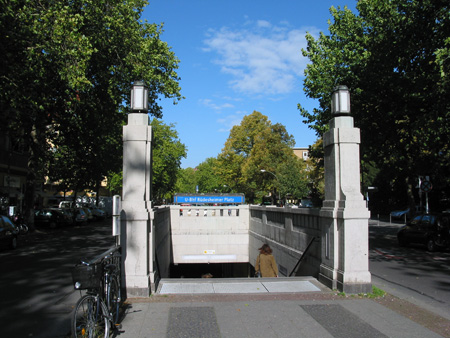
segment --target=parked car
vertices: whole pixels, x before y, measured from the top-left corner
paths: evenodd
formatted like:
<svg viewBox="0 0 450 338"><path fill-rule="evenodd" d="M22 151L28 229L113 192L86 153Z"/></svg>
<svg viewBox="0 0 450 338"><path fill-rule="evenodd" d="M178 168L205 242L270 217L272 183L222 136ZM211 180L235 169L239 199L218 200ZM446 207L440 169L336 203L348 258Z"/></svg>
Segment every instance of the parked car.
<svg viewBox="0 0 450 338"><path fill-rule="evenodd" d="M59 208L67 208L72 209L76 207L76 204L74 202L70 201L61 201L59 204Z"/></svg>
<svg viewBox="0 0 450 338"><path fill-rule="evenodd" d="M422 214L414 217L413 219L400 229L397 235L399 246L406 246L412 243L425 245L428 251L434 251L440 248L450 247L450 226L449 228L450 215L442 214Z"/></svg>
<svg viewBox="0 0 450 338"><path fill-rule="evenodd" d="M68 226L73 225L73 216L70 212L70 209L50 208L49 209L50 211L57 214L60 218L59 219L59 223L58 225L64 226Z"/></svg>
<svg viewBox="0 0 450 338"><path fill-rule="evenodd" d="M56 209L44 208L45 209L35 210L35 215L34 217L35 225L39 227L44 227L55 228L62 225L66 224L66 219L64 215Z"/></svg>
<svg viewBox="0 0 450 338"><path fill-rule="evenodd" d="M69 208L55 208L57 211L63 214L65 218L65 223L66 221L67 225L74 225L75 223L75 218L73 209Z"/></svg>
<svg viewBox="0 0 450 338"><path fill-rule="evenodd" d="M87 219L88 222L90 222L94 220L94 217L92 212L90 208L86 207L81 207L83 208L79 208L81 209L85 212Z"/></svg>
<svg viewBox="0 0 450 338"><path fill-rule="evenodd" d="M313 208L314 206L311 200L309 199L302 199L300 203L299 202L299 207L308 208Z"/></svg>
<svg viewBox="0 0 450 338"><path fill-rule="evenodd" d="M106 214L102 209L95 207L91 207L90 209L92 213L95 220L102 220L106 218Z"/></svg>
<svg viewBox="0 0 450 338"><path fill-rule="evenodd" d="M18 244L18 238L19 230L7 216L0 215L0 245L2 246L6 246L12 249L16 248Z"/></svg>
<svg viewBox="0 0 450 338"><path fill-rule="evenodd" d="M405 208L405 209L393 211L390 214L391 218L394 219L404 219L406 217L407 219L410 211L410 209L409 208Z"/></svg>
<svg viewBox="0 0 450 338"><path fill-rule="evenodd" d="M86 224L88 220L88 218L85 212L82 208L75 208L77 209L73 209L74 220L75 224L79 225Z"/></svg>

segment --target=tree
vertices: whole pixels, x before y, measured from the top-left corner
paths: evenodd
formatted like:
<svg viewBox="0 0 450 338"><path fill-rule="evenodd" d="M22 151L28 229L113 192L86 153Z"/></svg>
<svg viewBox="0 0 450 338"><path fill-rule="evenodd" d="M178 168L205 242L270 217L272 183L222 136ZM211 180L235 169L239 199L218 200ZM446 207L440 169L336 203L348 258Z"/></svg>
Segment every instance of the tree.
<svg viewBox="0 0 450 338"><path fill-rule="evenodd" d="M194 194L196 191L197 182L195 174L196 169L189 167L187 168L178 170L178 174L177 181L175 187L175 192L178 193L189 193Z"/></svg>
<svg viewBox="0 0 450 338"><path fill-rule="evenodd" d="M116 173L112 171L108 173L107 178L107 189L110 191L111 195L120 195L122 194L123 182L123 170L120 170L122 171Z"/></svg>
<svg viewBox="0 0 450 338"><path fill-rule="evenodd" d="M267 117L258 112L254 111L253 113L244 117L240 125L233 127L222 151L218 156L218 171L224 182L233 192L245 193L247 201L252 201L255 196L255 189L258 183L253 180L248 181L243 172L243 168L251 154L251 152L256 141L257 135L265 129L271 127ZM247 168L247 174L251 174L251 169ZM254 169L254 174L257 172Z"/></svg>
<svg viewBox="0 0 450 338"><path fill-rule="evenodd" d="M310 191L310 195L313 205L317 206L321 206L325 194L324 169L324 158L323 139L319 138L312 146L310 146L308 158L306 161L307 172L308 176L308 184Z"/></svg>
<svg viewBox="0 0 450 338"><path fill-rule="evenodd" d="M278 179L279 174L287 171L286 166L300 168L296 162L292 147L295 143L293 138L281 124L271 124L267 117L256 111L244 117L240 125L233 127L222 151L218 156L217 171L222 178L222 182L236 192L244 193L247 201L251 202L262 197L267 191L271 191L273 196L278 196L277 191L285 191L292 190L292 186L288 185L286 179L284 187ZM265 174L260 171L265 170L273 174Z"/></svg>
<svg viewBox="0 0 450 338"><path fill-rule="evenodd" d="M294 155L293 157L291 156L285 161L281 163L278 168L280 184L280 193L282 198L290 197L290 199L300 200L301 199L308 196L310 190L308 184L308 173L305 161L301 159Z"/></svg>
<svg viewBox="0 0 450 338"><path fill-rule="evenodd" d="M224 185L221 178L217 173L218 159L210 157L201 163L196 167L195 176L196 181L199 188L199 192L204 193L216 193L224 191Z"/></svg>
<svg viewBox="0 0 450 338"><path fill-rule="evenodd" d="M414 205L413 190L417 176L426 174L441 177L446 174L449 160L448 137L450 130L450 94L448 78L448 38L450 30L449 3L443 0L408 1L404 0L368 0L357 2L358 16L346 8L340 9L331 8L333 20L329 25L329 35L321 34L317 40L307 34L308 48L302 52L311 62L305 70L304 88L308 96L319 100L319 107L309 113L299 105L305 123L312 123L319 137L323 134L331 117L330 102L334 85L345 84L351 89L352 111L356 126L360 128L362 137L361 149L364 160L373 163L383 173L390 173L394 176L384 178L391 181L403 180L410 205Z"/></svg>
<svg viewBox="0 0 450 338"><path fill-rule="evenodd" d="M197 192L198 187L198 193L221 193L230 192L228 186L223 184L222 178L218 174L218 158L209 157L195 168L191 168L181 169L178 173L178 177L175 192L180 193L189 193L193 194Z"/></svg>
<svg viewBox="0 0 450 338"><path fill-rule="evenodd" d="M186 147L178 138L178 134L174 128L174 124L166 125L157 119L153 119L151 123L153 135L153 146L152 183L152 199L157 203L162 203L164 200L169 198L174 192L181 163L181 159L186 157Z"/></svg>
<svg viewBox="0 0 450 338"><path fill-rule="evenodd" d="M116 141L124 121L126 110L119 107L128 103L131 82L137 79L146 81L149 88L149 113L157 117L162 117L162 109L158 103L159 95L176 100L181 99L177 73L178 61L168 45L160 40L163 27L139 21L142 11L147 2L142 0L122 1L115 0L39 2L25 0L21 1L1 1L0 22L0 51L2 55L0 62L0 106L2 131L10 137L23 139L29 154L27 182L25 200L27 205L26 212L30 217L33 204L36 177L44 174L45 164L53 155L52 150L59 148L56 161L67 161L66 168L77 166L77 172L83 172L83 166L87 166L93 175L79 179L80 184L85 180L87 185L93 185L120 161L108 161L121 152ZM85 163L81 164L73 156L80 156L80 152ZM54 171L53 176L57 179L58 173Z"/></svg>
<svg viewBox="0 0 450 338"><path fill-rule="evenodd" d="M186 146L178 139L178 134L173 124L167 125L158 119L153 119L150 124L152 127L153 138L152 149L152 202L159 204L170 198L173 193L177 191L177 181L181 171L180 169L181 159L186 157ZM120 193L122 188L123 173L121 169L119 172L110 171L107 176L108 178L108 189L112 192Z"/></svg>

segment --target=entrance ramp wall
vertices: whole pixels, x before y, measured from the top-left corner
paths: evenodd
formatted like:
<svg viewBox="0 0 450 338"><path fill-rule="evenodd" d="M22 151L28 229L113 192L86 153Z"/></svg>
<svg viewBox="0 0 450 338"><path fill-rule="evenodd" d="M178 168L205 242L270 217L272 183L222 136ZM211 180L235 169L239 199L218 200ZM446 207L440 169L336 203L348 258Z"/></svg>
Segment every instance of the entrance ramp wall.
<svg viewBox="0 0 450 338"><path fill-rule="evenodd" d="M249 240L249 253L250 263L254 266L257 257L259 253L258 249L264 244L269 244L273 251L274 256L278 265L280 276L289 276L296 266L300 258L305 251L311 241L313 241L302 261L292 276L312 276L317 277L319 273L321 261L321 222L319 213L321 209L307 208L285 208L266 206L250 206L250 213Z"/></svg>
<svg viewBox="0 0 450 338"><path fill-rule="evenodd" d="M193 263L249 263L249 205L231 206L170 206L171 232L171 236L174 264Z"/></svg>
<svg viewBox="0 0 450 338"><path fill-rule="evenodd" d="M150 246L156 250L150 250L150 254L154 254L153 259L149 260L154 264L154 269L157 273L157 279L162 278L170 278L170 268L172 251L171 232L171 228L170 209L167 205L153 208L152 227L150 238L152 242L152 246Z"/></svg>
<svg viewBox="0 0 450 338"><path fill-rule="evenodd" d="M169 264L198 263L250 263L253 267L259 253L258 249L265 243L270 244L279 268L280 276L288 276L292 272L311 241L311 246L292 276L318 276L321 262L321 233L319 209L307 208L285 208L251 205L229 206L185 206L174 205L154 210L155 246L159 263L160 274L162 278L168 277Z"/></svg>

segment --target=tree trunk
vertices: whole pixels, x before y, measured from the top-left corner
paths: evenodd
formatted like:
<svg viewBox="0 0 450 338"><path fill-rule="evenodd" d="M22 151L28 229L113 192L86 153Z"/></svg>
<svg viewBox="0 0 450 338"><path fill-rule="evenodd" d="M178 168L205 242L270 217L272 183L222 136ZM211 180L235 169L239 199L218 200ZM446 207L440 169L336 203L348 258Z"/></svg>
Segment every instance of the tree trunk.
<svg viewBox="0 0 450 338"><path fill-rule="evenodd" d="M95 204L97 208L99 205L99 200L100 196L99 195L101 183L102 182L98 181L96 183L96 190L95 188L96 194L96 200Z"/></svg>
<svg viewBox="0 0 450 338"><path fill-rule="evenodd" d="M405 180L406 186L407 199L409 208L410 209L409 214L410 218L411 218L415 215L416 211L416 205L413 192L414 185L413 187L414 179L407 176Z"/></svg>
<svg viewBox="0 0 450 338"><path fill-rule="evenodd" d="M31 231L35 231L34 220L35 197L36 179L36 169L38 166L37 146L38 148L39 146L36 127L37 126L33 125L29 134L28 143L28 148L29 156L27 165L28 167L25 186L24 203L24 219L27 225Z"/></svg>

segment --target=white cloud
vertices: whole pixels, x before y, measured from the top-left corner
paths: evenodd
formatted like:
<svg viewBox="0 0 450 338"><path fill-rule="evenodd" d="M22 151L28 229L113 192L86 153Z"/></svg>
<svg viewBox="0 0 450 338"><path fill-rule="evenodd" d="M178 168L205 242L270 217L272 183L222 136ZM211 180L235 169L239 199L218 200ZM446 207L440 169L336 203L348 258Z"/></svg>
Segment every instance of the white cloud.
<svg viewBox="0 0 450 338"><path fill-rule="evenodd" d="M237 111L233 114L231 114L223 118L218 119L217 121L222 127L217 131L222 132L228 132L231 130L233 126L238 125L241 123L243 117L248 114L247 112L243 111Z"/></svg>
<svg viewBox="0 0 450 338"><path fill-rule="evenodd" d="M258 20L257 22L257 26L260 27L266 28L270 28L272 27L271 23L265 20Z"/></svg>
<svg viewBox="0 0 450 338"><path fill-rule="evenodd" d="M267 21L260 20L255 23L246 24L246 29L239 30L223 27L218 30L210 30L208 38L204 42L207 47L203 50L218 54L214 62L221 66L221 71L230 75L233 79L229 82L234 90L251 94L262 94L267 95L291 93L300 80L308 60L301 55L301 49L306 47L306 29L291 29L285 22L276 26ZM313 33L318 33L314 28L307 30Z"/></svg>
<svg viewBox="0 0 450 338"><path fill-rule="evenodd" d="M219 105L215 103L210 99L200 99L199 102L203 105L214 110L219 111L223 110L224 109L234 108L234 105L227 103L221 104Z"/></svg>

